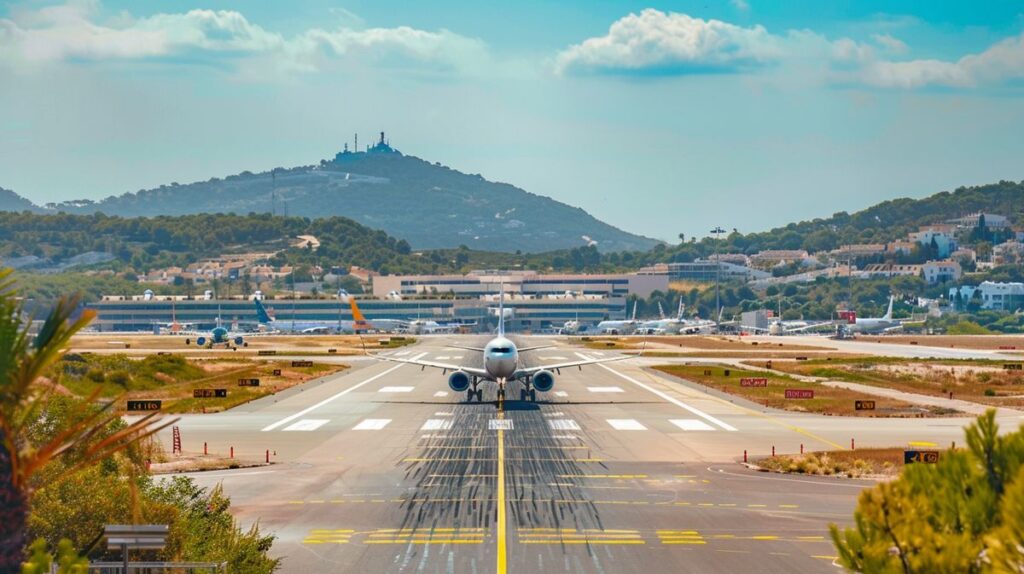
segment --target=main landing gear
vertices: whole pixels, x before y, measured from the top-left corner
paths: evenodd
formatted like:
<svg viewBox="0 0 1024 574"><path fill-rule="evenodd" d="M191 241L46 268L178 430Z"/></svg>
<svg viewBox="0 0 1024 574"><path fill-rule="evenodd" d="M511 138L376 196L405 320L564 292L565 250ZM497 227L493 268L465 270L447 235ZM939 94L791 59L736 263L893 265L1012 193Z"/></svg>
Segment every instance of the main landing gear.
<svg viewBox="0 0 1024 574"><path fill-rule="evenodd" d="M472 381L472 386L467 392L467 402L472 402L475 397L478 402L482 402L482 396L483 390L478 388L478 379L474 377Z"/></svg>

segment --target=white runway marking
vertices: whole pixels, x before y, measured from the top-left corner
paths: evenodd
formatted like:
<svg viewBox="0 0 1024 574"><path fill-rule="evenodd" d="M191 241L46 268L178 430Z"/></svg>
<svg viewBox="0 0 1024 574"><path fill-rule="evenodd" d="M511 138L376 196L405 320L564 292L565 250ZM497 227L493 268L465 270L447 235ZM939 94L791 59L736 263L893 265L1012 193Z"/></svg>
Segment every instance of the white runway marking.
<svg viewBox="0 0 1024 574"><path fill-rule="evenodd" d="M415 387L407 386L387 386L382 388L377 392L384 393L407 393L412 391Z"/></svg>
<svg viewBox="0 0 1024 574"><path fill-rule="evenodd" d="M609 387L587 387L588 391L595 393L622 393L624 392L620 387L614 386Z"/></svg>
<svg viewBox="0 0 1024 574"><path fill-rule="evenodd" d="M312 431L329 422L329 419L303 419L283 429L285 431Z"/></svg>
<svg viewBox="0 0 1024 574"><path fill-rule="evenodd" d="M453 420L439 419L428 419L423 425L420 430L424 431L443 430L447 430L451 428L453 424Z"/></svg>
<svg viewBox="0 0 1024 574"><path fill-rule="evenodd" d="M568 393L564 391L555 391L554 394L559 397L567 397L568 395Z"/></svg>
<svg viewBox="0 0 1024 574"><path fill-rule="evenodd" d="M598 364L598 366L617 376L642 388L658 396L664 400L682 408L718 426L727 431L736 431L739 430L715 417L678 400L670 396L663 392L641 382L629 376L619 372L603 364ZM581 358L585 359L590 358L580 352L575 354Z"/></svg>
<svg viewBox="0 0 1024 574"><path fill-rule="evenodd" d="M605 356L603 352L595 351L591 354L601 357L601 356Z"/></svg>
<svg viewBox="0 0 1024 574"><path fill-rule="evenodd" d="M554 419L547 422L553 430L559 430L563 431L568 430L581 430L581 428L575 420L571 419Z"/></svg>
<svg viewBox="0 0 1024 574"><path fill-rule="evenodd" d="M365 419L355 426L352 430L381 430L391 422L391 419Z"/></svg>
<svg viewBox="0 0 1024 574"><path fill-rule="evenodd" d="M448 395L448 392L444 391L436 391L433 396L436 397L444 397Z"/></svg>
<svg viewBox="0 0 1024 574"><path fill-rule="evenodd" d="M392 355L397 356L402 356L406 355L411 351L399 351L401 352L396 352Z"/></svg>
<svg viewBox="0 0 1024 574"><path fill-rule="evenodd" d="M435 412L434 415L437 416L452 416L455 414L451 412Z"/></svg>
<svg viewBox="0 0 1024 574"><path fill-rule="evenodd" d="M577 437L574 435L553 435L552 437L553 439L562 440L575 440Z"/></svg>
<svg viewBox="0 0 1024 574"><path fill-rule="evenodd" d="M672 419L670 422L685 431L714 431L715 429L702 421L695 419Z"/></svg>
<svg viewBox="0 0 1024 574"><path fill-rule="evenodd" d="M461 355L455 355L451 357L451 359L456 360L462 359L464 357Z"/></svg>
<svg viewBox="0 0 1024 574"><path fill-rule="evenodd" d="M448 360L452 357L448 356L437 356L436 355L435 360Z"/></svg>
<svg viewBox="0 0 1024 574"><path fill-rule="evenodd" d="M546 356L541 358L544 360L568 360L568 358L567 357L559 356Z"/></svg>
<svg viewBox="0 0 1024 574"><path fill-rule="evenodd" d="M549 417L559 417L564 415L564 412L558 411L556 412L546 413L542 416Z"/></svg>
<svg viewBox="0 0 1024 574"><path fill-rule="evenodd" d="M277 428L311 412L339 398L396 370L405 364L398 364L361 382L319 402L299 412L284 418L262 429L262 432L272 431ZM423 353L413 358L415 359L421 358L427 353Z"/></svg>
<svg viewBox="0 0 1024 574"><path fill-rule="evenodd" d="M509 419L489 419L489 430L513 430L513 420Z"/></svg>
<svg viewBox="0 0 1024 574"><path fill-rule="evenodd" d="M634 419L606 419L609 424L616 430L638 430L642 431L648 429L644 425Z"/></svg>

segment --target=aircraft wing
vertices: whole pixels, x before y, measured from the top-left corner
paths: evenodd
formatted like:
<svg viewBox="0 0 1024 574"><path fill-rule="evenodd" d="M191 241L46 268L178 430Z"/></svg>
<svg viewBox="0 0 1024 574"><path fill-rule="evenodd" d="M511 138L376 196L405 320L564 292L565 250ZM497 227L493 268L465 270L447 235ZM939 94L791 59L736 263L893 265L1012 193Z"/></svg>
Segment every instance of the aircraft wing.
<svg viewBox="0 0 1024 574"><path fill-rule="evenodd" d="M456 371L463 371L470 374L480 376L488 375L484 369L477 367L471 367L439 362L414 359L406 359L402 358L376 354L370 354L370 356L382 360L391 362L402 363L445 370Z"/></svg>
<svg viewBox="0 0 1024 574"><path fill-rule="evenodd" d="M521 369L515 374L520 375L531 375L541 370L558 370L563 368L580 367L585 365L611 362L634 358L634 356L626 355L607 358L593 358L576 361L542 365Z"/></svg>
<svg viewBox="0 0 1024 574"><path fill-rule="evenodd" d="M826 322L816 323L799 327L793 328L789 328L785 329L785 333L793 333L811 329L823 327L828 326L834 323L827 321Z"/></svg>
<svg viewBox="0 0 1024 574"><path fill-rule="evenodd" d="M484 352L485 349L481 347L477 347L458 345L446 345L446 347L473 351Z"/></svg>
<svg viewBox="0 0 1024 574"><path fill-rule="evenodd" d="M536 346L523 347L516 349L520 352L531 351L556 347L556 345L538 345Z"/></svg>

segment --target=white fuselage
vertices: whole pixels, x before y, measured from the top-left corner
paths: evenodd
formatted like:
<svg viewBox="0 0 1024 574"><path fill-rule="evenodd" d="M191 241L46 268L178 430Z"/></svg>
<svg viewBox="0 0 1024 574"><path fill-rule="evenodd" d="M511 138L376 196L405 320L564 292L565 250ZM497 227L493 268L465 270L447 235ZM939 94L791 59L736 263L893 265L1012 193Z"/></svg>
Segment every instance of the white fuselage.
<svg viewBox="0 0 1024 574"><path fill-rule="evenodd" d="M491 379L497 381L511 379L518 369L518 351L516 345L506 337L500 336L491 340L485 345L483 353L483 368Z"/></svg>

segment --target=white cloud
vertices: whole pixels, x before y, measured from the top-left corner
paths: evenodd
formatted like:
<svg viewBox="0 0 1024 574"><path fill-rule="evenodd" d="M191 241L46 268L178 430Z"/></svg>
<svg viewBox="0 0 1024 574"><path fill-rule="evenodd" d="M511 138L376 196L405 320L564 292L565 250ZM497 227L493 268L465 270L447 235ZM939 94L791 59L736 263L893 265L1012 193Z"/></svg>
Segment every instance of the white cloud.
<svg viewBox="0 0 1024 574"><path fill-rule="evenodd" d="M730 2L734 8L742 12L747 12L750 8L750 4L745 0L731 0Z"/></svg>
<svg viewBox="0 0 1024 574"><path fill-rule="evenodd" d="M908 89L932 86L962 88L991 85L1024 78L1024 34L1001 41L980 53L967 55L955 61L947 61L931 59L921 59L902 61L874 60L866 62L858 75L859 80L869 85L884 88L901 88Z"/></svg>
<svg viewBox="0 0 1024 574"><path fill-rule="evenodd" d="M481 41L443 30L432 32L407 27L354 29L344 27L332 30L313 28L289 38L250 22L242 13L225 10L193 10L183 13L158 14L137 20L125 15L106 23L97 23L100 10L96 3L70 3L36 10L16 12L10 19L0 19L0 59L28 65L64 60L107 60L206 55L210 57L244 58L249 57L273 58L280 68L315 71L326 60L356 56L374 61L407 60L450 68L462 68L480 60L487 52Z"/></svg>
<svg viewBox="0 0 1024 574"><path fill-rule="evenodd" d="M612 24L607 35L588 39L561 52L556 58L556 70L561 73L638 73L651 72L692 73L729 71L769 64L780 56L780 38L772 35L762 26L745 28L717 20L705 20L678 13L666 13L653 9L645 9L639 15L631 13Z"/></svg>
<svg viewBox="0 0 1024 574"><path fill-rule="evenodd" d="M904 42L888 34L872 34L872 39L891 53L900 54L906 53L909 48Z"/></svg>
<svg viewBox="0 0 1024 574"><path fill-rule="evenodd" d="M614 22L606 35L589 38L562 51L554 60L557 73L665 75L755 71L770 64L776 69L793 71L801 65L803 74L815 74L823 82L891 89L913 89L932 86L960 88L994 85L1024 78L1024 34L1002 40L980 53L967 55L955 61L932 59L896 59L910 51L906 43L887 33L870 34L870 42L861 42L848 38L831 39L809 30L790 30L784 34L771 34L763 26L743 27L717 20L705 20L678 13L666 13L653 9L645 9L639 14L630 14Z"/></svg>

